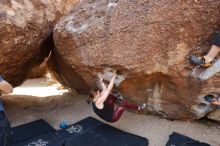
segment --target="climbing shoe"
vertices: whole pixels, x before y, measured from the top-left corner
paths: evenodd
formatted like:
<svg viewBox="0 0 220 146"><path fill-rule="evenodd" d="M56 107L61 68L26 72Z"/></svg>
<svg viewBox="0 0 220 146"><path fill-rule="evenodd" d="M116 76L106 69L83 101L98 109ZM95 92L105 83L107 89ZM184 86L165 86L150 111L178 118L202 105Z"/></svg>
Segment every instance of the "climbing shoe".
<svg viewBox="0 0 220 146"><path fill-rule="evenodd" d="M204 98L206 101L211 103L212 104L218 106L216 107L220 107L220 96L215 96L210 94L205 96L204 97Z"/></svg>
<svg viewBox="0 0 220 146"><path fill-rule="evenodd" d="M207 63L205 62L205 58L203 57L198 57L194 55L193 54L190 58L190 62L195 65L199 65L204 67L208 67L212 65L213 63L213 61L209 63Z"/></svg>
<svg viewBox="0 0 220 146"><path fill-rule="evenodd" d="M142 104L138 104L138 110L142 110L146 108L147 104L145 103L140 103Z"/></svg>

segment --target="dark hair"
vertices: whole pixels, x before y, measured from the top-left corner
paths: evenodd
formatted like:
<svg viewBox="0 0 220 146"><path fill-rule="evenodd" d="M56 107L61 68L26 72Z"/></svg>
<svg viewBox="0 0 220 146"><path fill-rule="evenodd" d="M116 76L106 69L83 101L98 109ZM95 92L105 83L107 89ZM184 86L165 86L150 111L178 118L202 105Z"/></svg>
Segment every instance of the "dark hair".
<svg viewBox="0 0 220 146"><path fill-rule="evenodd" d="M88 104L92 102L90 101L92 101L99 90L100 89L95 88L93 89L91 89L89 93L89 95L87 99L87 102Z"/></svg>

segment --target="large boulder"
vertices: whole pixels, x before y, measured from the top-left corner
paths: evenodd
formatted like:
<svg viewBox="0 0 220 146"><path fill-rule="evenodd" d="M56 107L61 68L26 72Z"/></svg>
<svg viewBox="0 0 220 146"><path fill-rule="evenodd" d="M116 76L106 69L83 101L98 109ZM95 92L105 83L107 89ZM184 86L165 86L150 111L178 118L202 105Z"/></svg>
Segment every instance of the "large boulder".
<svg viewBox="0 0 220 146"><path fill-rule="evenodd" d="M44 60L45 56L48 56L52 42L52 37L48 38L52 32L55 24L60 17L66 12L70 9L77 0L18 0L20 1L12 0L1 0L0 3L0 67L0 74L4 76L11 83L15 86L23 82L27 77L32 67L40 63Z"/></svg>
<svg viewBox="0 0 220 146"><path fill-rule="evenodd" d="M213 0L207 1L200 1L196 0L192 1L148 0L134 0L130 1L126 0L84 0L77 4L71 12L60 19L54 30L54 39L56 47L53 52L53 57L51 60L54 64L52 67L60 81L81 93L88 92L89 88L95 87L95 78L98 73L102 73L109 77L109 68L115 69L120 72L116 85L116 90L120 91L128 99L137 102L148 102L147 112L149 111L170 119L182 119L189 120L201 118L216 108L205 101L202 97L210 92L220 92L220 74L206 81L200 81L190 76L192 71L192 67L188 61L189 54L201 54L207 51L211 46L210 41L213 36L215 31L220 24L220 10L219 12L220 1Z"/></svg>
<svg viewBox="0 0 220 146"><path fill-rule="evenodd" d="M207 115L208 118L218 122L220 123L220 109L219 111L220 108L216 109L218 110L212 112Z"/></svg>

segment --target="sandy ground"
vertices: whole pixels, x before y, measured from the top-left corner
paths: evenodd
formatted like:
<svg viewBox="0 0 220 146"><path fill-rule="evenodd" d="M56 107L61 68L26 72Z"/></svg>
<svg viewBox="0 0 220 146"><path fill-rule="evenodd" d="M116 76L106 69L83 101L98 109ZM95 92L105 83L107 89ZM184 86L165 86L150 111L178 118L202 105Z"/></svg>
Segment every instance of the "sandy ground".
<svg viewBox="0 0 220 146"><path fill-rule="evenodd" d="M78 95L67 92L67 90L57 90L58 85L47 85L45 77L41 79L33 79L26 82L20 87L15 89L13 95L4 95L3 100L6 108L6 112L8 117L12 124L14 126L42 118L49 122L53 126L58 129L60 121L68 121L69 123L73 123L78 121L86 117L91 116L99 119L93 112L91 106L86 103L86 95ZM111 124L113 126L128 132L142 136L148 138L149 142L149 146L164 146L168 140L169 135L174 131L184 134L193 138L200 141L209 143L213 146L220 146L220 124L204 121L196 121L192 122L180 121L172 121L168 120L155 116L151 116L141 115L129 112L126 111L118 122Z"/></svg>

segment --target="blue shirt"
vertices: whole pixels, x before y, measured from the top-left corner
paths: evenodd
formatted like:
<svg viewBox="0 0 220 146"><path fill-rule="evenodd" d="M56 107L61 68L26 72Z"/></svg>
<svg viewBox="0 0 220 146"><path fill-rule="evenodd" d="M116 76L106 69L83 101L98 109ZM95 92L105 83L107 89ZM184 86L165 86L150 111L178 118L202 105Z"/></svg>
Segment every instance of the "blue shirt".
<svg viewBox="0 0 220 146"><path fill-rule="evenodd" d="M3 104L1 98L0 100L0 112L4 111L4 109Z"/></svg>
<svg viewBox="0 0 220 146"><path fill-rule="evenodd" d="M0 78L0 82L4 80L1 75Z"/></svg>
<svg viewBox="0 0 220 146"><path fill-rule="evenodd" d="M2 102L1 97L0 100L0 112L3 111L4 111L3 103ZM1 83L4 79L3 80L2 76L0 76L0 81ZM0 94L0 96L1 96L1 95Z"/></svg>

